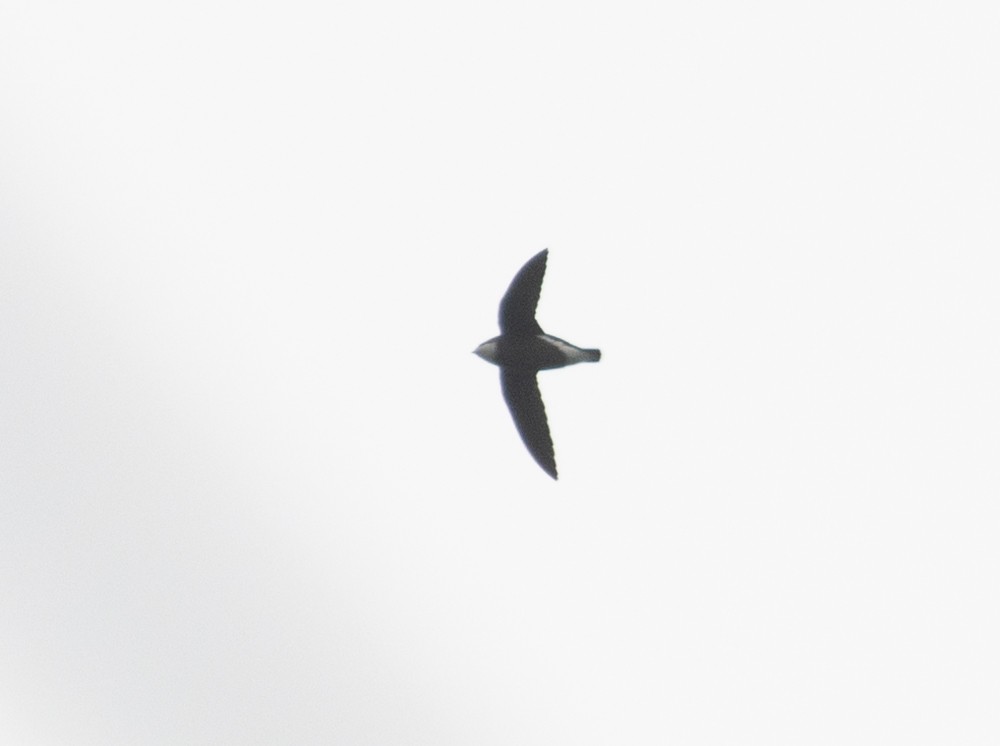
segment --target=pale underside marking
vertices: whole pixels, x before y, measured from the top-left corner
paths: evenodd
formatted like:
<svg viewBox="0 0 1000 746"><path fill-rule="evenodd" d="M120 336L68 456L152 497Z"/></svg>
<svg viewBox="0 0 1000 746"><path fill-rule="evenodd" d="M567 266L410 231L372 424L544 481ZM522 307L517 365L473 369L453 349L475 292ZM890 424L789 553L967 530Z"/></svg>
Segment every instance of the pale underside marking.
<svg viewBox="0 0 1000 746"><path fill-rule="evenodd" d="M567 362L580 362L585 360L586 356L582 350L561 339L544 334L536 335L540 339L546 341L554 346L567 357Z"/></svg>

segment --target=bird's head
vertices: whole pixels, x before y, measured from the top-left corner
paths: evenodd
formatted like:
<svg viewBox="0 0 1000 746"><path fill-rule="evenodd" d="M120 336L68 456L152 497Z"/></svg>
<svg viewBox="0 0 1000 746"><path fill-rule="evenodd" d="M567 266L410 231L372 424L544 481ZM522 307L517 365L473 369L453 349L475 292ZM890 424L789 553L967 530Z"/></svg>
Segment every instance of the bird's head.
<svg viewBox="0 0 1000 746"><path fill-rule="evenodd" d="M483 359L493 364L497 364L497 339L494 338L479 345L473 352Z"/></svg>

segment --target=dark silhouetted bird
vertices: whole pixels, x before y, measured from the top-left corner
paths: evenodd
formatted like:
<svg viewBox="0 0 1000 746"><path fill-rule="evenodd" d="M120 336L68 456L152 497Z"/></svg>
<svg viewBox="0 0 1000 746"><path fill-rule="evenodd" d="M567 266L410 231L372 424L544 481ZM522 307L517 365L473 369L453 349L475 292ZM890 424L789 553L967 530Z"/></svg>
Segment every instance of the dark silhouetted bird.
<svg viewBox="0 0 1000 746"><path fill-rule="evenodd" d="M500 335L481 344L474 350L475 354L499 367L502 392L522 440L534 459L550 477L558 479L553 445L536 376L537 371L558 368L582 362L598 362L602 356L600 350L579 348L559 338L544 333L535 318L535 312L546 267L548 249L537 254L525 264L513 279L499 306Z"/></svg>

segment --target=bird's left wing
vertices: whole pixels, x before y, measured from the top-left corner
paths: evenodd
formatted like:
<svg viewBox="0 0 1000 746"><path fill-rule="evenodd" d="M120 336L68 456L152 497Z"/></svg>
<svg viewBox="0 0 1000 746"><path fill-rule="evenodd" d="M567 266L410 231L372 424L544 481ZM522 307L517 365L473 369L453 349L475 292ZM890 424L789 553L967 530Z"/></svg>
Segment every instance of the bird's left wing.
<svg viewBox="0 0 1000 746"><path fill-rule="evenodd" d="M535 319L535 313L545 272L548 250L545 249L534 256L518 271L501 301L499 309L499 326L502 334L535 335L542 333L542 329Z"/></svg>

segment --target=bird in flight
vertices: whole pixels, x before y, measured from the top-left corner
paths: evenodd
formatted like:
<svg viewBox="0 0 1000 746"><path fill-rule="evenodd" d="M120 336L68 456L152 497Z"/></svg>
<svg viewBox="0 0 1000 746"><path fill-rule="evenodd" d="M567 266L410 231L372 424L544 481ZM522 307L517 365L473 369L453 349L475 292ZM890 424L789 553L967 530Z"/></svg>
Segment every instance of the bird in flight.
<svg viewBox="0 0 1000 746"><path fill-rule="evenodd" d="M517 429L528 451L543 470L554 479L558 478L553 445L536 376L539 371L563 367L582 362L598 362L601 358L601 350L579 348L559 338L544 333L535 318L535 312L546 267L548 249L534 256L521 268L512 281L499 306L499 326L501 334L481 344L474 350L475 354L499 367L502 392Z"/></svg>

